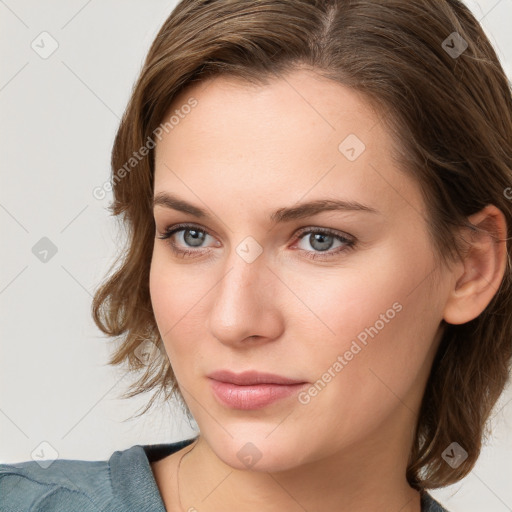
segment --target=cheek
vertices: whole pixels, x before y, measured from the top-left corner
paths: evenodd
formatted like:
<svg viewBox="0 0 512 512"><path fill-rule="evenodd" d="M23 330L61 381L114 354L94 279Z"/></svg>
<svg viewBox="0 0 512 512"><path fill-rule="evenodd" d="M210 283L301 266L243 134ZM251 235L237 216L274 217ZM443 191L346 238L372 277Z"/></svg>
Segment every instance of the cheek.
<svg viewBox="0 0 512 512"><path fill-rule="evenodd" d="M155 248L150 269L149 282L150 294L152 306L156 322L162 337L166 331L169 330L172 324L172 317L175 312L175 302L174 298L176 295L173 291L174 283L172 287L168 274L163 265L156 249Z"/></svg>
<svg viewBox="0 0 512 512"><path fill-rule="evenodd" d="M170 330L198 300L205 287L204 276L199 276L193 265L181 264L171 260L164 245L157 244L154 250L150 270L149 283L151 300L156 319L162 334Z"/></svg>
<svg viewBox="0 0 512 512"><path fill-rule="evenodd" d="M199 318L207 293L215 284L212 277L211 281L206 281L208 273L199 273L194 269L194 265L178 264L169 260L164 248L158 247L154 251L150 269L149 284L152 307L159 332L163 339L165 349L172 364L178 358L182 359L186 357L193 358L201 357L200 346L200 341L206 338L204 328L204 318ZM179 373L180 365L173 365L175 372Z"/></svg>
<svg viewBox="0 0 512 512"><path fill-rule="evenodd" d="M423 320L429 325L432 316L438 314L432 304L433 296L429 293L425 277L432 271L434 263L429 256L428 247L423 247L421 241L400 247L391 242L347 259L337 267L302 267L301 272L294 265L278 269L283 281L291 284L295 298L289 293L291 299L283 312L294 338L316 350L321 343L322 352L316 352L315 356L320 359L323 354L331 357L349 349L352 341L357 339L364 346L374 339L387 339L387 347L400 346L407 337L397 335L402 332L424 331ZM416 250L410 246L417 245Z"/></svg>
<svg viewBox="0 0 512 512"><path fill-rule="evenodd" d="M316 373L315 383L302 398L313 427L318 417L325 417L333 436L340 435L340 429L349 428L346 420L361 427L361 433L369 431L397 408L407 415L417 408L431 361L433 342L442 317L442 290L430 288L429 276L435 266L428 249L420 247L417 251L397 250L379 252L379 258L368 258L379 264L368 264L359 270L352 269L337 281L326 280L324 284L329 300L321 300L320 293L309 296L317 306L316 312L336 332L322 341L322 350L310 350L309 360Z"/></svg>

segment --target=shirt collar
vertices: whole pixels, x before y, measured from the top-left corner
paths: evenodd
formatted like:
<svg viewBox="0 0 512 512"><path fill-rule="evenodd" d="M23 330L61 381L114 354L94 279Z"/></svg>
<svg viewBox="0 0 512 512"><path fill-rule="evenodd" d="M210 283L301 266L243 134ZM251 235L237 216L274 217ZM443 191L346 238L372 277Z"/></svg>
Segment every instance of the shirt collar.
<svg viewBox="0 0 512 512"><path fill-rule="evenodd" d="M126 450L114 452L109 461L110 471L113 493L119 503L119 510L150 510L154 512L166 512L163 501L151 468L150 463L171 454L192 443L195 439L188 440L171 443L151 445L136 445Z"/></svg>

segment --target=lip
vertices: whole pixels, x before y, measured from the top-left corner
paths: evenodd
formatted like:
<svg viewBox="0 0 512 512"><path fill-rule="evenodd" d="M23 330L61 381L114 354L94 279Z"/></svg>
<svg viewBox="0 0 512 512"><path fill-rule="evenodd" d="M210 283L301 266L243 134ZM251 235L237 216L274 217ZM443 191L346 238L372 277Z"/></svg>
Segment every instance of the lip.
<svg viewBox="0 0 512 512"><path fill-rule="evenodd" d="M273 374L250 371L237 374L227 371L218 371L209 375L210 383L213 392L216 398L221 404L235 409L250 410L254 410L263 408L278 400L289 397L297 393L302 388L308 385L307 382L295 380Z"/></svg>
<svg viewBox="0 0 512 512"><path fill-rule="evenodd" d="M211 379L221 382L235 384L241 386L264 384L290 385L306 383L303 381L288 378L274 374L255 371L253 370L247 371L237 374L228 370L220 370L211 373L207 376Z"/></svg>

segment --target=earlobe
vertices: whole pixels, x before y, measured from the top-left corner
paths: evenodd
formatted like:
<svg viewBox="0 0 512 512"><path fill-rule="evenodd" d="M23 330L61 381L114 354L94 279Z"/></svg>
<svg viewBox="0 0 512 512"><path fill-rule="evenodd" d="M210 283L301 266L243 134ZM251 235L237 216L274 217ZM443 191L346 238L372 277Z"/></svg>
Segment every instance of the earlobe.
<svg viewBox="0 0 512 512"><path fill-rule="evenodd" d="M461 262L463 269L462 274L458 265L459 273L454 279L454 283L445 306L443 319L449 324L462 324L470 321L479 316L485 309L497 292L504 276L507 263L507 248L506 244L507 232L506 220L502 212L495 205L489 205L480 211L468 217L468 221L478 229L465 228L464 238L468 245Z"/></svg>

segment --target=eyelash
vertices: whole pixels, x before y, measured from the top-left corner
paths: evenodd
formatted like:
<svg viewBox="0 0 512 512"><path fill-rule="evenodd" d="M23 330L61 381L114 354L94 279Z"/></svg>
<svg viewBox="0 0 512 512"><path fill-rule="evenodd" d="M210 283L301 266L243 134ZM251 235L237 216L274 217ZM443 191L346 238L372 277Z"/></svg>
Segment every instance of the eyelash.
<svg viewBox="0 0 512 512"><path fill-rule="evenodd" d="M344 247L340 247L332 252L317 252L307 251L303 249L298 250L306 253L306 257L312 260L327 260L342 252L346 252L351 250L355 247L356 241L341 235L336 231L326 228L319 228L311 229L305 228L299 232L297 239L299 242L305 235L319 233L332 236L344 244ZM212 236L207 230L203 229L196 225L184 223L167 228L158 238L167 241L173 253L183 258L190 257L198 257L198 253L203 251L199 249L195 250L187 249L180 249L170 240L172 236L179 231L194 230Z"/></svg>

